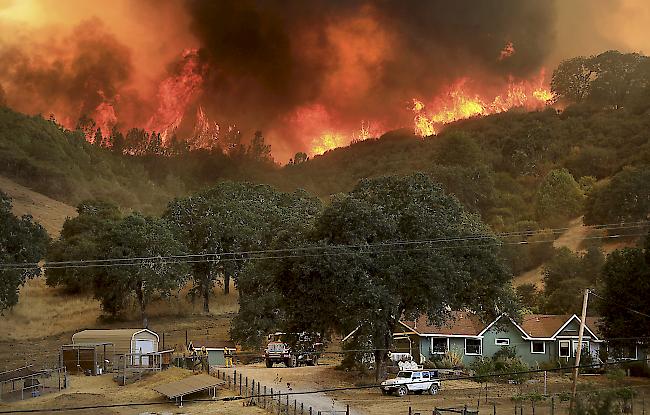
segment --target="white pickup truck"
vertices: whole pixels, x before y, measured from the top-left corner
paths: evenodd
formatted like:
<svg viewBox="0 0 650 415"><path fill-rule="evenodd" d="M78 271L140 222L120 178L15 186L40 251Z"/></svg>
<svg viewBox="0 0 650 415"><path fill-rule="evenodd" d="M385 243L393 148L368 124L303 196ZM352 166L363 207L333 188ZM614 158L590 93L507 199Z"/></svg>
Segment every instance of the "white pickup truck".
<svg viewBox="0 0 650 415"><path fill-rule="evenodd" d="M382 394L386 395L394 393L401 397L406 395L410 392L416 394L420 394L426 392L432 395L436 394L439 390L441 386L437 371L409 371L405 370L399 372L396 377L382 382L380 387Z"/></svg>

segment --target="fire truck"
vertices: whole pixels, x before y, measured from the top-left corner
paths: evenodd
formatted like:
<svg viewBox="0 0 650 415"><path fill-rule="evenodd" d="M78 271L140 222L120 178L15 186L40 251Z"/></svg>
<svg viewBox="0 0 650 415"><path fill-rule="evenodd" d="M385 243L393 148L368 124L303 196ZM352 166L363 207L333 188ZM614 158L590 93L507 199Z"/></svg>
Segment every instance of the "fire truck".
<svg viewBox="0 0 650 415"><path fill-rule="evenodd" d="M323 344L320 340L320 336L314 334L302 333L283 333L279 332L268 335L268 343L264 355L266 367L270 368L276 363L284 363L286 367L294 367L302 365L316 366L323 349Z"/></svg>

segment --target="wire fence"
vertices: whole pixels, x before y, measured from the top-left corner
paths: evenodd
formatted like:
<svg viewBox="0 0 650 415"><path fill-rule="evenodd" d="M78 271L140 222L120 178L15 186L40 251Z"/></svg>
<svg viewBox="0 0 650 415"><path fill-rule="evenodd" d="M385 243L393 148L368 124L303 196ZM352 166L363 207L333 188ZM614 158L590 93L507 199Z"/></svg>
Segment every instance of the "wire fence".
<svg viewBox="0 0 650 415"><path fill-rule="evenodd" d="M346 405L346 410L326 410L308 405L293 397L290 388L283 390L279 388L270 387L244 375L240 372L238 373L236 369L232 370L217 369L213 374L219 379L224 381L226 387L239 394L244 399L244 406L256 406L266 410L271 413L281 415L330 415L341 414L350 415L350 406Z"/></svg>

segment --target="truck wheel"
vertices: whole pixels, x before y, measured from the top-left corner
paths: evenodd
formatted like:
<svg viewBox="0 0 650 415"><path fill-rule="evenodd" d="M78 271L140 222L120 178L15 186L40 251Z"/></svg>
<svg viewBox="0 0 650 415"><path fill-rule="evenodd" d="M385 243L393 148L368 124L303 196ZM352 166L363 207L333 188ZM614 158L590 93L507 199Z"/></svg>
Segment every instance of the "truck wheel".
<svg viewBox="0 0 650 415"><path fill-rule="evenodd" d="M382 389L381 390L382 395L388 395L389 393L389 391Z"/></svg>
<svg viewBox="0 0 650 415"><path fill-rule="evenodd" d="M269 359L266 359L265 364L266 362L266 367L269 368L273 367L273 361Z"/></svg>
<svg viewBox="0 0 650 415"><path fill-rule="evenodd" d="M434 395L438 393L439 389L439 386L434 384L432 384L429 389L429 391L428 391L430 395Z"/></svg>
<svg viewBox="0 0 650 415"><path fill-rule="evenodd" d="M402 397L407 395L408 393L408 388L405 386L401 386L397 391L398 396Z"/></svg>

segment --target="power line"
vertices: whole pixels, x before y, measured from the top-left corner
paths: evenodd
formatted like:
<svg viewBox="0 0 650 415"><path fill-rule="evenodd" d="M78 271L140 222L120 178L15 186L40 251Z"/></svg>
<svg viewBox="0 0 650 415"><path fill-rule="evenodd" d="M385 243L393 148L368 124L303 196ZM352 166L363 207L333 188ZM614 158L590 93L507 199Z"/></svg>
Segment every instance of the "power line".
<svg viewBox="0 0 650 415"><path fill-rule="evenodd" d="M416 247L398 249L374 250L376 248L410 245L424 245L436 243L432 240L416 241L397 241L388 243L359 245L340 245L288 248L281 250L246 251L224 254L217 253L131 258L117 258L102 260L81 260L57 262L0 264L0 270L26 270L38 268L45 269L94 268L128 266L178 264L183 263L225 262L239 262L255 260L281 259L364 254L372 254L394 252L429 251L474 247L482 247L498 245L523 245L555 242L555 239L545 240L506 242L483 244L466 244L433 246L420 248ZM277 251L285 252L311 250L317 249L322 251L331 250L335 251L351 247L361 248L359 251L335 252L323 252L312 254L275 255L261 256L244 256L252 253L269 253ZM566 240L591 240L620 238L621 234L600 236L568 238ZM456 238L438 242L467 242L481 240L477 238ZM627 237L645 236L645 232L623 235ZM490 234L481 239L495 239ZM101 262L115 261L115 263L98 263ZM223 254L233 257L222 258ZM183 258L195 257L197 259L183 259Z"/></svg>
<svg viewBox="0 0 650 415"><path fill-rule="evenodd" d="M601 367L605 365L622 365L637 362L648 362L650 358L644 359L636 359L610 363L600 363L576 366L576 365L557 368L543 369L538 369L481 375L454 376L443 379L440 381L463 380L475 380L488 379L498 377L517 376L529 374L572 370L577 368L581 369L588 368ZM381 387L381 384L366 385L342 387L337 387L306 391L277 392L273 394L253 394L249 396L237 396L214 399L204 399L184 400L184 403L219 402L240 400L258 398L308 395L322 393L355 390L373 389ZM171 404L172 402L168 401L166 402L134 402L100 405L93 405L63 408L21 409L16 410L0 411L0 414L32 413L53 412L62 412L79 410L98 409L114 408L134 406L149 406ZM420 382L405 382L400 385L414 384ZM586 393L591 393L591 391L586 391Z"/></svg>
<svg viewBox="0 0 650 415"><path fill-rule="evenodd" d="M54 261L41 264L37 262L29 263L10 263L0 264L0 267L21 266L41 266L50 267L58 265L77 264L91 265L96 263L100 264L116 262L143 261L159 261L165 259L202 258L206 261L243 260L247 258L235 258L238 256L264 254L272 254L286 252L332 249L365 248L411 245L432 244L450 242L461 242L500 238L509 238L518 236L527 237L552 234L560 235L571 228L564 228L544 229L532 231L507 232L495 234L484 233L472 234L456 237L446 237L424 240L403 240L361 244L347 244L316 246L295 247L289 248L218 252L158 256L80 260ZM618 230L643 228L650 225L650 221L639 221L627 223L591 225L586 227L596 230ZM620 235L609 235L595 238L618 238ZM532 243L538 241L521 241L517 243ZM544 243L553 241L539 241ZM623 235L627 236L639 236L637 235Z"/></svg>
<svg viewBox="0 0 650 415"><path fill-rule="evenodd" d="M590 290L590 293L601 300L609 303L618 307L623 308L635 314L648 318L650 318L650 315L641 312L633 309L624 305L614 302L601 296L597 294L592 290Z"/></svg>

